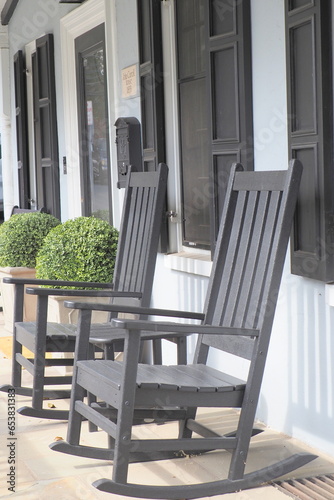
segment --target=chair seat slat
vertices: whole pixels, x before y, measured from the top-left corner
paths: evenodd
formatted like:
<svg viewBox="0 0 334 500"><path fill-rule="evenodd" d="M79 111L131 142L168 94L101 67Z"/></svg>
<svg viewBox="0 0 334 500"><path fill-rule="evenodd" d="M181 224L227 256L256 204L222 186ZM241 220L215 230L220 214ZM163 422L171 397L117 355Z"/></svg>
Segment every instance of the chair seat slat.
<svg viewBox="0 0 334 500"><path fill-rule="evenodd" d="M145 389L166 389L193 392L220 392L237 390L241 390L245 384L242 380L223 373L208 366L204 365L173 365L169 366L149 365L139 364L137 378L137 387ZM123 366L121 362L115 362L107 360L100 360L98 361L90 360L77 363L78 370L90 373L94 376L103 377L103 382L115 388L121 389L122 372Z"/></svg>
<svg viewBox="0 0 334 500"><path fill-rule="evenodd" d="M77 326L76 324L66 324L52 323L48 323L47 336L51 336L55 339L70 339L75 340L76 336ZM23 322L21 323L16 323L17 336L19 336L21 331L25 335L30 335L35 338L36 330L36 323L32 322Z"/></svg>
<svg viewBox="0 0 334 500"><path fill-rule="evenodd" d="M178 384L175 380L171 380L170 374L169 374L168 370L165 370L166 367L161 367L159 377L159 381L156 381L157 376L155 371L154 373L154 367L148 365L146 370L140 370L139 366L140 375L138 377L138 385L143 388L147 389L152 388L168 390L178 390Z"/></svg>

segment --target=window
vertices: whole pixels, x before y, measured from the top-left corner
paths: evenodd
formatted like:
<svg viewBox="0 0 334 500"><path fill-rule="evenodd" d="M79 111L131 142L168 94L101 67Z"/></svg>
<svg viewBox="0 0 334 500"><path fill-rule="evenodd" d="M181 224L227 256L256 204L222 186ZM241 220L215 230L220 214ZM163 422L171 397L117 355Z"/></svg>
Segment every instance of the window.
<svg viewBox="0 0 334 500"><path fill-rule="evenodd" d="M233 162L242 162L246 169L253 169L253 153L251 65L250 14L250 0L236 2L229 0L176 0L176 22L180 135L183 219L183 242L186 246L210 249L214 247L230 168Z"/></svg>
<svg viewBox="0 0 334 500"><path fill-rule="evenodd" d="M332 116L333 112L332 77L331 2L327 0L285 0L287 61L289 136L290 157L300 159L304 168L294 224L291 246L291 270L295 274L327 282L334 280L334 261L333 174L332 143L333 131Z"/></svg>

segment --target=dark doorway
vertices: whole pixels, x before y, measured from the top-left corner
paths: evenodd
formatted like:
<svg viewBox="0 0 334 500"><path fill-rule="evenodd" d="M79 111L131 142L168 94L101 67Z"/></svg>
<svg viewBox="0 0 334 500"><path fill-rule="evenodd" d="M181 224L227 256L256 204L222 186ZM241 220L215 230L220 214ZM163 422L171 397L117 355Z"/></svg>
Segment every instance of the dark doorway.
<svg viewBox="0 0 334 500"><path fill-rule="evenodd" d="M75 44L76 54L77 88L78 100L80 155L82 202L82 211L85 216L95 215L112 223L111 200L111 185L109 143L108 111L106 73L104 24L102 24L78 37Z"/></svg>

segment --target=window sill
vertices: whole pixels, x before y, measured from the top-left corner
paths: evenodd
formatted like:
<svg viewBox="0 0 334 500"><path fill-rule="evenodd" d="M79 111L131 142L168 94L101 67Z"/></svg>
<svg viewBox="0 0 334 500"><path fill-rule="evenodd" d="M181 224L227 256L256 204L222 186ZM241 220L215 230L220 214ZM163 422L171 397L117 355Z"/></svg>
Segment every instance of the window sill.
<svg viewBox="0 0 334 500"><path fill-rule="evenodd" d="M166 267L178 271L198 275L205 276L209 277L211 272L212 262L209 254L192 253L184 252L177 253L171 254L164 256L164 262Z"/></svg>

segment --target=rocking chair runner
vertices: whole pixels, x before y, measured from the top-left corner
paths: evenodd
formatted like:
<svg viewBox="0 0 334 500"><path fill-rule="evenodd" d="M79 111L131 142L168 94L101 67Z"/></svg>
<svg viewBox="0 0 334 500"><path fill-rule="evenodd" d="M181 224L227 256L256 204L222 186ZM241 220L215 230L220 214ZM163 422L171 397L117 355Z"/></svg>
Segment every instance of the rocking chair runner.
<svg viewBox="0 0 334 500"><path fill-rule="evenodd" d="M15 285L13 352L12 385L17 394L32 396L32 405L19 408L18 413L41 418L68 419L68 411L43 408L43 399L50 399L70 397L70 390L46 390L44 385L71 384L72 375L50 377L45 374L45 366L70 366L74 359L46 358L46 352L74 353L75 347L77 325L67 325L47 322L48 297L51 295L68 296L110 297L116 308L110 317L117 317L117 304L134 304L148 306L150 301L156 258L164 207L168 170L167 165L161 164L157 172L131 172L126 190L121 228L119 238L113 283L108 284L5 278L4 281ZM93 324L90 344L87 348L86 356L93 359L95 346L99 346L105 353L106 358L113 359L114 351L123 351L124 337L110 322L106 324ZM27 293L38 295L37 316L36 322L23 322L24 287L28 284L54 286L97 287L101 290L71 290L44 288L28 288ZM33 387L22 387L22 367L26 368L33 376ZM23 345L34 354L34 359L29 359L21 353ZM161 362L159 345L155 345L157 362ZM185 351L180 344L180 357L185 356ZM0 390L7 391L9 386L1 386Z"/></svg>
<svg viewBox="0 0 334 500"><path fill-rule="evenodd" d="M80 329L71 405L67 442L53 443L50 448L68 453L77 451L82 417L97 425L111 436L114 446L106 451L105 457L113 458L113 478L97 480L93 485L102 491L136 497L168 499L193 498L230 492L255 486L278 477L307 463L317 457L309 454L298 454L252 473L245 474L244 470L251 437L257 433L253 427L272 326L279 287L302 170L301 164L294 159L286 171L258 172L242 172L242 166L237 164L232 168L207 296L202 325L194 325L165 322L134 320L112 320L117 328L123 328L126 340L123 363L107 360L80 360L80 351L88 340L91 312L95 305L69 303L68 306L80 308ZM203 484L172 486L158 486L127 483L129 463L136 461L150 461L175 456L181 450L190 453L224 449L232 452L228 478ZM138 364L141 334L149 331L160 336L200 334L194 363L190 365L164 366ZM132 439L132 426L143 412L154 415L165 410L171 419L180 420L179 435L174 439ZM197 407L235 407L241 409L236 432L221 436L195 421ZM228 373L221 372L206 365L208 352L213 347L250 361L247 381L242 380ZM86 390L108 404L110 413L105 415L98 404L83 403ZM176 316L176 312L151 310L152 315ZM101 450L92 448L91 457L101 458ZM203 437L193 439L193 432Z"/></svg>

